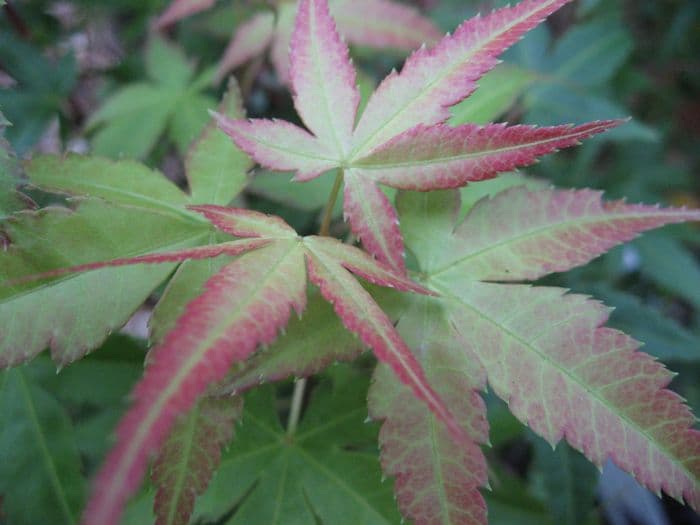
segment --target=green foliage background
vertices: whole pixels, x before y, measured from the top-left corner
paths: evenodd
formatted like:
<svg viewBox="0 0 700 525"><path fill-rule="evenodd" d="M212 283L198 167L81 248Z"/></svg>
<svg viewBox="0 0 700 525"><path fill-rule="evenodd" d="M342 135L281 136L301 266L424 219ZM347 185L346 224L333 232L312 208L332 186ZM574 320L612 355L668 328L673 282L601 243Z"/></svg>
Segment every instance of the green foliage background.
<svg viewBox="0 0 700 525"><path fill-rule="evenodd" d="M141 159L182 187L187 184L183 165L189 145L202 130L225 87L213 84L213 70L234 27L254 9L254 2L220 1L214 10L190 18L173 28L169 44L149 33L149 25L166 3L161 0L68 1L69 12L58 11L54 2L9 2L0 16L0 106L4 136L0 145L0 217L30 205L27 195L40 204L55 202L56 197L23 187L24 197L13 190L26 182L23 159L39 152L85 151L107 157ZM575 149L545 159L527 174L563 187L593 187L632 201L700 207L700 3L695 0L630 1L616 0L578 0L529 35L505 56L505 63L485 78L477 94L454 108L451 123L500 121L554 124L633 116L631 123ZM285 446L281 424L289 404L289 383L251 394L237 438L225 453L222 470L194 512L199 524L273 523L276 511L295 518L284 523L341 523L331 517L341 515L351 523L399 523L389 480L381 480L377 464L376 425L363 423L370 363L336 366L315 380L297 441ZM138 338L117 333L97 352L57 373L46 355L0 375L0 524L75 523L85 497L86 481L110 446L108 436L126 405L126 395L140 374L146 343ZM549 283L591 294L615 308L611 323L647 344L643 349L684 373L673 385L700 413L700 239L697 224L670 228L647 235L594 261L585 268L547 279ZM493 465L493 491L487 495L492 523L601 524L602 508L616 505L593 493L599 473L564 444L553 451L522 428L499 402L489 398L493 448L486 451ZM286 184L287 177L257 172L238 201L256 209L281 215L302 233L312 232L333 180L330 176L302 186ZM240 71L249 114L293 118L290 97L265 63L259 72ZM443 0L428 14L446 31L478 11L505 3ZM355 49L364 92L402 59L398 55ZM152 490L147 485L128 511L124 524L151 522ZM696 523L693 513L666 502L666 510L673 519ZM322 434L312 433L323 422Z"/></svg>

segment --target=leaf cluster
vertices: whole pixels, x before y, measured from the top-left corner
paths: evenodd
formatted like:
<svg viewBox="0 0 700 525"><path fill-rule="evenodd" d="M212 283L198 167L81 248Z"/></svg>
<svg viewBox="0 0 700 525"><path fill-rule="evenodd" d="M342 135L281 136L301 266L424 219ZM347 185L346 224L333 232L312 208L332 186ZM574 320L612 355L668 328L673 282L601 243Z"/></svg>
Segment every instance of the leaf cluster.
<svg viewBox="0 0 700 525"><path fill-rule="evenodd" d="M49 509L57 522L112 523L155 520L159 523L393 523L405 518L417 523L485 523L506 521L526 507L532 522L544 523L541 500L550 501L554 523L587 523L596 468L611 460L656 494L663 492L697 510L700 505L700 435L684 399L667 389L673 375L622 331L606 325L611 311L591 298L561 287L587 290L622 307L610 320L615 327L635 330L643 318L651 353L672 361L694 362L698 357L678 351L698 341L693 326L666 318L598 276L614 267L619 282L630 277L623 258L636 257L632 272L698 307L692 280L698 265L687 248L692 229L652 235L563 276L650 228L700 219L696 210L604 200L600 191L564 190L510 171L612 128L577 155L560 155L538 167L538 173L585 172L608 141L623 143L658 139L652 128L605 118L625 116L607 86L631 54L631 40L618 19L595 20L571 29L555 42L541 21L568 1L528 0L467 21L440 41L425 24L421 40L438 42L416 51L375 89L352 65L345 41L383 46L373 25L359 38L348 20L358 16L356 4L306 0L278 4L276 19L263 12L239 28L228 52L255 59L270 44L279 80L290 85L299 121L246 119L236 82L231 81L212 122L206 116L214 101L203 92L215 75L213 67L197 76L183 54L160 36L151 37L146 60L148 80L123 88L91 117L95 151L111 157L145 157L165 133L185 155L186 190L137 161L75 156L39 156L18 164L9 145L3 147L2 180L9 196L2 204L7 249L0 257L0 363L10 369L2 373L0 450L27 443L4 468L3 480L15 479L40 457L35 476L0 487L4 511L13 524L33 521L26 495L36 483L37 513ZM299 233L281 218L240 206L254 162L269 171L253 183L254 191L313 212L325 205L318 236ZM534 456L529 490L502 469L495 454L521 433L526 424ZM139 380L143 349L113 334L149 299L151 349ZM63 205L18 212L28 202L13 191L21 176L38 195L60 200ZM176 1L154 26L162 29L210 3ZM387 1L367 0L365 9L381 8L423 25L416 12ZM552 126L491 124L517 101L523 120ZM356 359L369 348L379 362L368 382L370 358L353 367L328 365ZM83 469L101 465L86 505ZM534 34L509 53L509 64L497 67L497 57L531 29ZM311 377L295 382L294 393L265 384L289 378ZM105 459L107 431L117 420L116 442ZM345 232L340 212L350 231L349 243L329 237L330 232ZM280 170L302 184L287 192ZM53 378L44 348L63 371ZM224 58L218 77L241 63ZM136 495L149 468L151 489ZM679 262L687 269L687 282L677 277ZM289 62L278 48L290 41ZM107 383L93 395L99 377Z"/></svg>

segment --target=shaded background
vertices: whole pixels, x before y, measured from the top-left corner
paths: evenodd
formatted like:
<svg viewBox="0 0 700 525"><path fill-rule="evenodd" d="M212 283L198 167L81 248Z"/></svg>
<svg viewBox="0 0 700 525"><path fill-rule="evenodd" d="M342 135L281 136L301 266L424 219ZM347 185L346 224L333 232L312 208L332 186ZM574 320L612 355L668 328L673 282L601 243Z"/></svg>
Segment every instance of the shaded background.
<svg viewBox="0 0 700 525"><path fill-rule="evenodd" d="M700 2L693 0L641 2L617 0L579 0L563 9L506 54L504 64L482 82L478 102L456 106L452 123L496 121L556 124L632 116L630 123L574 149L547 158L526 172L563 187L591 187L604 190L609 198L627 197L630 201L700 207ZM161 46L148 29L165 6L164 0L60 1L15 1L3 7L0 16L0 109L10 124L4 135L19 157L73 151L117 158L138 157L184 186L183 159L189 145L208 121L207 109L214 108L224 87L211 83L211 74L233 30L264 2L222 0L212 9L181 22L167 32L169 44ZM610 322L645 343L644 349L682 373L672 384L700 414L700 237L697 225L684 225L653 232L574 271L548 278L546 282L593 295L616 309ZM492 523L637 524L699 524L698 515L668 499L658 500L613 467L606 467L602 475L576 452L561 444L554 452L511 417L503 404L489 398L493 448L487 451L494 469L491 475L494 492L488 496ZM57 376L47 358L41 357L27 369L26 379L44 400L45 413L56 421L54 438L75 440L85 476L96 467L109 444L106 437L123 409L123 399L140 372L148 307L130 324L128 333L112 337L102 350ZM329 189L322 184L290 187L285 180L258 173L243 198L248 206L280 214L302 232L312 230ZM244 90L249 114L295 118L290 98L267 61L236 71ZM444 31L452 31L456 22L505 3L443 0L417 3ZM352 51L363 73L363 85L369 87L402 62L403 55L358 48ZM32 203L14 197L10 191L22 174L3 172L0 182L0 217ZM10 437L0 429L0 455L16 453ZM52 197L28 190L37 205L46 204ZM108 378L97 395L92 380L96 373ZM0 504L0 523L22 523L4 515ZM24 483L44 483L28 472ZM0 483L0 494L7 494L9 480ZM278 396L289 396L284 386Z"/></svg>

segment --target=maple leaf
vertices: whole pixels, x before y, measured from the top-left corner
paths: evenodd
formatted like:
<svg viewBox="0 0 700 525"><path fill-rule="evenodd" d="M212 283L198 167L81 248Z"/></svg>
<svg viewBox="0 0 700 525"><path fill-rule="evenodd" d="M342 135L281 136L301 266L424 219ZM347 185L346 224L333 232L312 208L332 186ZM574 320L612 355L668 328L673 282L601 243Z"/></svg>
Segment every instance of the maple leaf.
<svg viewBox="0 0 700 525"><path fill-rule="evenodd" d="M187 525L194 506L195 497L205 489L220 459L222 446L227 445L233 436L234 422L239 419L242 408L241 398L202 398L176 425L161 449L152 471L152 479L158 490L155 501L156 525Z"/></svg>
<svg viewBox="0 0 700 525"><path fill-rule="evenodd" d="M700 219L700 212L601 201L601 193L589 190L530 190L517 186L476 203L461 224L457 220L460 206L458 192L403 193L398 202L407 245L418 258L420 279L441 296L408 297L398 325L399 332L413 348L429 380L473 438L474 447L457 446L424 408L380 366L369 394L370 414L385 421L380 434L384 471L396 477L397 499L403 514L417 523L486 523L484 502L477 489L487 482L483 456L476 445L487 441L484 403L474 393L488 385L507 402L515 416L552 444L564 438L600 467L609 457L654 492L663 491L697 509L700 504L700 433L692 428L694 417L676 394L664 389L673 376L649 355L636 351L639 344L622 333L604 326L609 310L586 297L553 288L516 284L577 266L644 231L670 223Z"/></svg>
<svg viewBox="0 0 700 525"><path fill-rule="evenodd" d="M452 128L443 124L450 116L448 108L471 94L476 89L476 81L498 63L496 56L569 0L529 0L468 21L429 50L422 48L408 58L402 72L389 75L370 98L365 110L355 125L360 98L354 70L348 58L348 50L338 34L326 0L301 0L290 48L290 73L295 106L309 132L288 122L273 120L233 120L218 116L222 129L261 165L270 169L295 171L297 181L310 180L333 168L342 168L341 175L344 179L344 211L353 231L358 235L366 249L379 259L404 272L403 245L395 210L378 184L424 191L457 187L532 163L541 155L576 144L583 139L617 125L622 121L602 121L575 127L561 126L546 128L496 125L478 126L469 124Z"/></svg>
<svg viewBox="0 0 700 525"><path fill-rule="evenodd" d="M337 366L329 369L319 377L319 382L311 391L308 404L293 436L286 433L275 409L275 389L267 386L253 390L245 396L245 409L235 440L223 455L220 468L209 489L197 502L195 520L212 521L230 511L229 501L237 501L236 510L226 521L231 525L305 525L311 523L386 525L398 523L399 517L392 495L391 482L382 483L376 452L377 425L366 423L367 377L348 366Z"/></svg>
<svg viewBox="0 0 700 525"><path fill-rule="evenodd" d="M191 143L200 133L207 123L207 111L215 105L217 101L202 91L212 82L213 70L206 70L195 76L193 64L189 63L181 50L160 37L154 37L148 44L145 55L145 66L148 77L147 81L132 83L116 91L89 119L88 130L96 130L92 141L94 153L114 158L130 157L139 158L146 156L164 133L176 144L181 152L186 153Z"/></svg>
<svg viewBox="0 0 700 525"><path fill-rule="evenodd" d="M256 212L210 205L189 207L192 211L199 212L218 229L239 239L209 245L85 264L23 277L20 281L53 278L79 272L131 265L172 263L195 259L207 259L221 255L240 256L225 265L205 284L203 292L186 307L177 324L151 352L143 379L134 389L132 407L117 428L117 442L97 478L93 497L88 504L83 519L85 523L116 523L126 498L137 488L151 454L157 450L175 423L176 416L188 410L209 385L224 378L232 364L246 359L261 345L272 343L288 321L291 308L300 315L306 304L306 274L330 303L347 329L355 333L366 346L371 347L380 360L389 364L402 382L410 386L415 396L425 401L444 423L455 440L464 441L466 436L425 378L422 369L386 314L376 305L371 296L352 276L352 272L375 284L421 293L431 293L359 249L329 238L312 236L301 238L281 219Z"/></svg>
<svg viewBox="0 0 700 525"><path fill-rule="evenodd" d="M188 204L210 203L227 204L244 187L252 161L239 150L231 147L230 140L211 122L190 150L186 168L191 195L184 193L161 174L133 161L114 162L106 159L70 155L64 158L46 156L32 159L24 173L31 184L44 190L75 196L70 209L54 207L15 214L2 225L11 242L8 249L0 254L0 365L11 366L25 362L49 346L55 360L63 366L79 358L102 342L110 332L122 326L151 293L173 271L174 265L116 267L80 274L70 275L42 284L16 281L23 276L103 260L207 244L216 238L216 232L203 217L184 208ZM212 274L207 262L187 261L179 267L156 311L151 326L155 340L159 339L179 315L191 296L181 297L177 290L190 287L197 277L204 281ZM218 109L233 117L243 115L237 87L232 85ZM82 297L82 302L68 312L65 308L66 297ZM36 316L37 308L52 314Z"/></svg>

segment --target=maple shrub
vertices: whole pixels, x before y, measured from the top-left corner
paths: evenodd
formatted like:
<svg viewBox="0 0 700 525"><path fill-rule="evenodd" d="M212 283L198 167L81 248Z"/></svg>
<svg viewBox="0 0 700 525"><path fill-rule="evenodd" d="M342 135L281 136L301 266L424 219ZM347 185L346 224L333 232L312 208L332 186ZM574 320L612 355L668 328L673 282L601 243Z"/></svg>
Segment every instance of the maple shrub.
<svg viewBox="0 0 700 525"><path fill-rule="evenodd" d="M186 524L219 464L222 447L234 438L227 483L217 483L216 491L231 491L231 506L253 490L236 523L278 523L268 502L277 493L275 461L294 471L292 494L283 499L284 523L382 524L392 512L364 502L333 513L334 502L349 495L319 483L314 494L304 488L316 474L303 469L302 455L322 469L331 464L359 491L372 491L376 465L351 447L367 437L357 410L333 429L347 435L349 450L331 449L325 442L328 418L363 395L361 378L336 368L332 385L320 388L300 421L305 380L296 381L288 429L280 428L271 391L260 383L316 374L338 360L351 361L369 347L379 361L368 392L368 415L379 422L382 472L393 478L399 514L416 524L487 524L486 507L481 490L488 486L488 469L481 447L489 442L486 406L479 392L489 387L522 422L553 445L564 439L599 467L609 458L648 488L700 509L700 433L684 400L666 388L673 375L626 334L605 326L610 310L588 297L529 282L585 263L646 230L672 223L700 220L700 211L606 201L598 191L557 189L509 176L499 185L472 184L535 162L538 158L619 125L622 121L599 121L576 126L447 125L450 107L471 95L481 77L498 64L498 55L570 0L528 0L467 21L431 47L421 47L381 83L359 115L360 95L346 45L338 34L327 0L300 0L291 36L288 70L295 108L306 128L280 120L245 119L235 81L186 159L187 194L158 173L134 161L109 161L94 157L36 157L25 168L30 183L39 189L71 196L67 206L16 213L5 225L10 243L0 260L4 281L0 314L11 321L0 328L0 361L6 368L24 363L47 348L62 368L101 344L167 279L151 320L152 349L116 433L116 441L97 475L81 521L87 525L119 524L128 499L138 490L151 461L157 524ZM253 162L271 170L294 172L297 183L335 175L318 236L301 236L279 217L228 205L243 189ZM362 248L329 237L333 209L342 189L343 214ZM242 408L243 392L255 412ZM244 421L233 437L235 420Z"/></svg>

